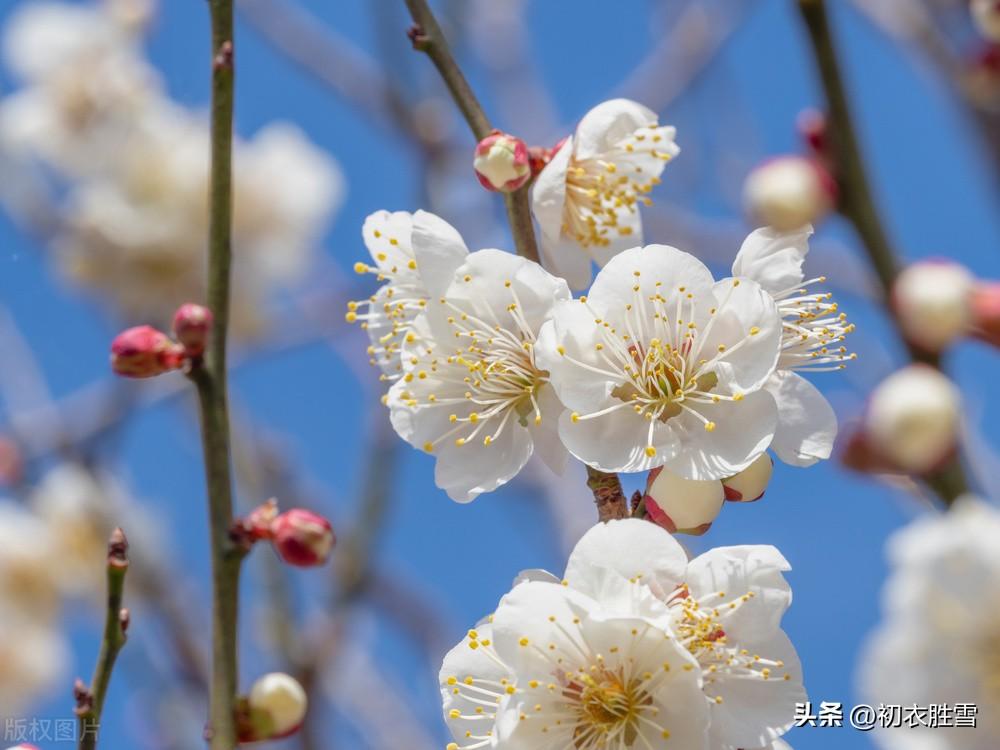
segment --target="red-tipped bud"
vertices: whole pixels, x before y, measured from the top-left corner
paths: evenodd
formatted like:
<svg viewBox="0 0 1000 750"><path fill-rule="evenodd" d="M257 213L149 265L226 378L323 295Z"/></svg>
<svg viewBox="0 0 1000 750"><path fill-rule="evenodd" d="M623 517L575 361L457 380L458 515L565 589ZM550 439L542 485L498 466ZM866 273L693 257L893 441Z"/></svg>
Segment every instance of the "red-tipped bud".
<svg viewBox="0 0 1000 750"><path fill-rule="evenodd" d="M756 221L782 231L790 231L819 221L831 211L836 202L837 189L835 181L826 168L816 160L798 156L783 156L768 160L754 169L747 178L744 187L744 201L748 212Z"/></svg>
<svg viewBox="0 0 1000 750"><path fill-rule="evenodd" d="M37 746L27 743L22 743L11 747L6 750L40 750Z"/></svg>
<svg viewBox="0 0 1000 750"><path fill-rule="evenodd" d="M114 372L125 377L141 378L152 377L180 367L183 361L183 349L162 332L147 325L127 329L116 336L111 345L111 361Z"/></svg>
<svg viewBox="0 0 1000 750"><path fill-rule="evenodd" d="M818 157L824 158L829 155L829 137L827 119L824 113L815 109L802 110L797 119L796 125L802 139L813 154Z"/></svg>
<svg viewBox="0 0 1000 750"><path fill-rule="evenodd" d="M993 41L1000 42L1000 0L971 0L971 10L974 22L984 37Z"/></svg>
<svg viewBox="0 0 1000 750"><path fill-rule="evenodd" d="M726 500L734 502L752 502L760 499L764 494L773 472L773 461L770 456L765 453L760 456L745 469L737 474L722 481L724 488Z"/></svg>
<svg viewBox="0 0 1000 750"><path fill-rule="evenodd" d="M322 565L327 561L336 541L336 537L328 520L318 514L302 509L293 509L279 515L271 524L272 542L279 556L288 564L300 567L308 567Z"/></svg>
<svg viewBox="0 0 1000 750"><path fill-rule="evenodd" d="M976 284L971 295L971 326L973 335L982 340L1000 348L1000 283L994 282Z"/></svg>
<svg viewBox="0 0 1000 750"><path fill-rule="evenodd" d="M204 353L213 321L213 315L207 307L192 303L187 303L178 308L173 319L173 331L176 338L184 348L187 356L199 356Z"/></svg>
<svg viewBox="0 0 1000 750"><path fill-rule="evenodd" d="M647 479L646 493L643 499L648 518L670 532L700 535L708 530L724 504L725 496L722 483L718 481L701 481L684 479L658 467L650 472Z"/></svg>
<svg viewBox="0 0 1000 750"><path fill-rule="evenodd" d="M238 738L241 743L280 739L294 734L302 725L308 706L307 694L301 684L289 675L282 673L270 673L259 678L252 687L249 695L240 701L237 717Z"/></svg>
<svg viewBox="0 0 1000 750"><path fill-rule="evenodd" d="M939 352L967 333L971 325L974 278L966 268L955 262L943 259L932 259L911 264L900 273L892 288L891 302L904 333L910 342L929 352Z"/></svg>
<svg viewBox="0 0 1000 750"><path fill-rule="evenodd" d="M278 515L278 505L276 499L271 498L251 512L243 522L244 529L252 541L257 541L265 539L271 539L273 535L272 526Z"/></svg>
<svg viewBox="0 0 1000 750"><path fill-rule="evenodd" d="M487 190L503 192L512 192L523 186L530 178L532 173L527 145L521 140L508 134L497 132L486 137L477 144L474 157L474 169L478 180Z"/></svg>

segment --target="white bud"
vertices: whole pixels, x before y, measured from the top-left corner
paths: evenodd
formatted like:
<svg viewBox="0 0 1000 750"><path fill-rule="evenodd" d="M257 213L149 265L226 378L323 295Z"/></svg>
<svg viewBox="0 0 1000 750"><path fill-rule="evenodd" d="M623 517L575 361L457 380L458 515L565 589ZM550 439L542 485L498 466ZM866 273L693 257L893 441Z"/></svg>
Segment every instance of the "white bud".
<svg viewBox="0 0 1000 750"><path fill-rule="evenodd" d="M971 13L977 27L986 38L996 42L1000 42L1000 0L971 0Z"/></svg>
<svg viewBox="0 0 1000 750"><path fill-rule="evenodd" d="M706 481L685 479L660 468L651 471L648 477L645 498L646 510L649 518L669 531L696 534L704 533L718 515L726 499L722 483L718 480Z"/></svg>
<svg viewBox="0 0 1000 750"><path fill-rule="evenodd" d="M253 685L248 698L251 712L265 714L269 719L269 737L276 738L285 736L295 731L302 723L306 713L308 702L306 694L301 684L289 675L282 673L270 673L259 678Z"/></svg>
<svg viewBox="0 0 1000 750"><path fill-rule="evenodd" d="M796 156L783 156L765 162L754 169L747 178L744 185L744 200L747 211L758 221L781 231L790 231L818 221L831 210L835 190L833 181L820 165L809 159Z"/></svg>
<svg viewBox="0 0 1000 750"><path fill-rule="evenodd" d="M955 444L960 420L960 395L954 384L937 370L926 365L917 364L905 367L887 378L875 389L869 402L865 425L871 444L890 461L902 469L919 474L930 470L947 456Z"/></svg>
<svg viewBox="0 0 1000 750"><path fill-rule="evenodd" d="M760 499L765 491L773 473L773 462L770 456L765 453L760 456L748 467L734 476L723 480L724 489L727 500L739 502L750 502Z"/></svg>
<svg viewBox="0 0 1000 750"><path fill-rule="evenodd" d="M931 352L938 352L963 335L969 330L972 313L972 293L975 280L971 273L957 262L932 260L915 263L909 266L900 273L893 286L892 299L898 318L906 336L915 344Z"/></svg>

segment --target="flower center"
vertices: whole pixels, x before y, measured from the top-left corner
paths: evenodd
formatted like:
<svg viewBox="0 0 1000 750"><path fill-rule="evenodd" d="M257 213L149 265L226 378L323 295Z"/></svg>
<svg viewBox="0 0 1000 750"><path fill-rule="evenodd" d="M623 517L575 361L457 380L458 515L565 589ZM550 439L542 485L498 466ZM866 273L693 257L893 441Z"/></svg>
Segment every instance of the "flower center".
<svg viewBox="0 0 1000 750"><path fill-rule="evenodd" d="M576 706L577 722L573 737L576 748L604 748L621 739L626 747L631 746L638 735L637 725L644 706L651 704L652 700L637 680L626 680L621 670L614 672L603 670L594 675L584 675L564 686L563 695Z"/></svg>
<svg viewBox="0 0 1000 750"><path fill-rule="evenodd" d="M624 215L636 213L638 202L650 205L651 201L646 195L661 181L656 175L644 170L643 163L648 163L650 158L667 162L672 158L672 152L665 150L664 142L670 143L667 128L654 125L641 128L598 157L571 160L567 170L566 193L562 231L583 247L607 246L613 237L632 235L632 226L620 226L620 220Z"/></svg>
<svg viewBox="0 0 1000 750"><path fill-rule="evenodd" d="M832 294L809 292L808 286L825 281L825 277L819 277L774 295L783 323L782 350L779 362L781 368L816 371L840 370L846 367L845 362L856 359L857 355L849 352L841 343L855 329L855 325L847 322L846 314L838 312L838 304L832 301Z"/></svg>

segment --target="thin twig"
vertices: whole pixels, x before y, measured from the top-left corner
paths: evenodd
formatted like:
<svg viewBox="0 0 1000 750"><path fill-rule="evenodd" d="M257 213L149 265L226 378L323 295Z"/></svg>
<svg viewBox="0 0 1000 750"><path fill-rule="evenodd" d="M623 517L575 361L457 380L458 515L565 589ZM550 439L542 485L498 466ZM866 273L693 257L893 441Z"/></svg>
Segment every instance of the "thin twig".
<svg viewBox="0 0 1000 750"><path fill-rule="evenodd" d="M212 629L212 675L210 697L208 736L212 750L233 750L237 743L235 714L238 679L237 628L238 610L238 581L243 553L230 539L233 517L227 384L226 350L230 295L232 199L232 135L234 80L233 43L233 0L210 0L212 35L212 78L210 212L207 302L214 315L211 346L205 362L195 362L189 374L198 389L200 407L210 524L213 594Z"/></svg>
<svg viewBox="0 0 1000 750"><path fill-rule="evenodd" d="M493 131L490 121L453 56L437 21L425 0L405 0L415 25L409 34L415 49L425 53L435 66L477 141L483 139ZM539 255L529 207L528 196L529 184L516 191L503 195L516 251L520 255L539 263Z"/></svg>
<svg viewBox="0 0 1000 750"><path fill-rule="evenodd" d="M899 268L898 256L891 244L881 222L867 175L858 138L855 129L826 10L825 0L799 0L798 6L807 28L828 104L829 131L841 194L839 210L855 229L888 299ZM968 490L960 461L956 457L945 468L924 479L947 505ZM898 320L894 315L893 320L912 360L926 363L940 370L941 364L939 356L924 351L907 340Z"/></svg>
<svg viewBox="0 0 1000 750"><path fill-rule="evenodd" d="M110 536L106 567L108 593L104 633L95 671L89 688L78 680L74 688L79 729L79 750L94 750L97 745L99 726L106 695L117 656L126 642L126 632L129 621L129 612L122 607L124 585L129 563L128 556L128 542L121 528L116 528Z"/></svg>
<svg viewBox="0 0 1000 750"><path fill-rule="evenodd" d="M612 473L606 473L588 466L587 468L588 478L587 484L593 493L600 521L605 522L611 520L629 517L629 509L618 476Z"/></svg>

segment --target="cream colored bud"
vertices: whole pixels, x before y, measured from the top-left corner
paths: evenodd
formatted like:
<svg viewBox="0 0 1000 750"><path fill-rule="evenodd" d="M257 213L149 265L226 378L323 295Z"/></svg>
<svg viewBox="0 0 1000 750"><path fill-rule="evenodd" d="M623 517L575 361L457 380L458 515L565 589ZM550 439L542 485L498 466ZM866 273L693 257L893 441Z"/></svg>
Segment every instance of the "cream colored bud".
<svg viewBox="0 0 1000 750"><path fill-rule="evenodd" d="M308 704L306 693L300 683L289 675L282 673L270 673L259 678L253 685L247 700L252 713L267 716L268 738L277 738L289 735L300 727L304 719Z"/></svg>
<svg viewBox="0 0 1000 750"><path fill-rule="evenodd" d="M1000 42L1000 0L971 0L971 11L974 22L984 37L995 42Z"/></svg>
<svg viewBox="0 0 1000 750"><path fill-rule="evenodd" d="M747 212L756 220L781 231L790 231L819 221L831 210L835 191L834 182L824 168L812 160L797 156L783 156L765 162L754 169L747 178L744 187L744 200Z"/></svg>
<svg viewBox="0 0 1000 750"><path fill-rule="evenodd" d="M893 286L892 301L901 325L908 339L922 348L937 353L969 331L972 314L972 293L975 280L971 273L960 264L949 261L931 261L913 263L900 273Z"/></svg>
<svg viewBox="0 0 1000 750"><path fill-rule="evenodd" d="M955 385L937 370L925 365L918 364L905 367L887 378L876 388L871 397L864 425L872 446L887 459L903 470L919 474L930 471L948 455L955 445L960 423L960 395Z"/></svg>
<svg viewBox="0 0 1000 750"><path fill-rule="evenodd" d="M765 453L760 456L744 470L733 476L721 482L724 486L726 499L737 502L750 502L760 499L763 495L771 478L773 471L773 462L770 456Z"/></svg>
<svg viewBox="0 0 1000 750"><path fill-rule="evenodd" d="M645 501L646 511L649 518L669 531L702 535L708 529L719 513L726 498L722 484L719 480L704 481L684 479L661 468L651 470L647 482Z"/></svg>

